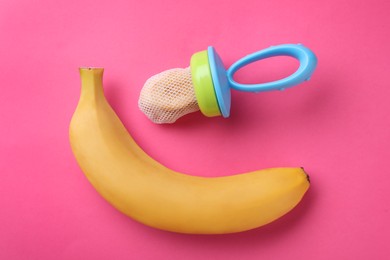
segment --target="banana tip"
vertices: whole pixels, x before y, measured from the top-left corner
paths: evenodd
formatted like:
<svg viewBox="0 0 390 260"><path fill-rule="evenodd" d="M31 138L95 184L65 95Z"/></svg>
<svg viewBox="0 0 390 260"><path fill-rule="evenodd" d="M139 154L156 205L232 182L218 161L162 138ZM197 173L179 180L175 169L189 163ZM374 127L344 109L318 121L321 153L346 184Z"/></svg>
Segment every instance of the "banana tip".
<svg viewBox="0 0 390 260"><path fill-rule="evenodd" d="M300 167L306 176L307 181L310 183L310 177L304 169L304 167Z"/></svg>

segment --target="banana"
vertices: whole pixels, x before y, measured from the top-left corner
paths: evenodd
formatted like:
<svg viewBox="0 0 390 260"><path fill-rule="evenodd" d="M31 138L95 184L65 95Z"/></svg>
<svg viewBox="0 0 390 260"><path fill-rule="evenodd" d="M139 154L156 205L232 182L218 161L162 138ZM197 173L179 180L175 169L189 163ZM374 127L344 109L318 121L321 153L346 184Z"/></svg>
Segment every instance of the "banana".
<svg viewBox="0 0 390 260"><path fill-rule="evenodd" d="M118 210L139 222L158 229L180 233L203 234L216 234L233 233L253 229L274 221L288 212L298 204L310 186L308 175L300 168L272 168L231 176L211 178L192 176L173 171L162 165L150 157L137 145L105 98L102 85L103 68L80 68L82 85L80 99L71 121L69 131L71 148L80 167L97 192Z"/></svg>

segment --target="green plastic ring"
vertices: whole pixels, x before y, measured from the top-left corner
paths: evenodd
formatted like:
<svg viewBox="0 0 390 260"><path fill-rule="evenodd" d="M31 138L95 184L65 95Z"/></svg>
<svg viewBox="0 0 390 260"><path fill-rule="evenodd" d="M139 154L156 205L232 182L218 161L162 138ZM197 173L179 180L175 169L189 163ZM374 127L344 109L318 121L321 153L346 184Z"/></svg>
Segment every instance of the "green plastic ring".
<svg viewBox="0 0 390 260"><path fill-rule="evenodd" d="M199 52L192 55L190 64L193 84L196 98L200 109L203 114L208 117L220 116L221 114L218 104L216 95L213 84L207 50Z"/></svg>

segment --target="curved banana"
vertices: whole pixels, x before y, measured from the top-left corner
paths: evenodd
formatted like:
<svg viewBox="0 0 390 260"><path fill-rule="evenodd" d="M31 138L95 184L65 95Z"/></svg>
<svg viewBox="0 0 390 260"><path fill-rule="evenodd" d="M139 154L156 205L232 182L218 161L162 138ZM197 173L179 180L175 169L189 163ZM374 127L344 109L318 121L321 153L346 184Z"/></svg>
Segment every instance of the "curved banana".
<svg viewBox="0 0 390 260"><path fill-rule="evenodd" d="M252 229L271 222L285 214L297 205L309 187L308 175L300 168L275 168L224 177L209 178L186 175L170 170L148 156L134 141L105 98L102 84L103 68L81 68L82 88L79 102L70 124L70 141L73 152L82 170L95 189L110 203L119 210L137 221L152 227L173 232L200 234L217 234L238 232Z"/></svg>

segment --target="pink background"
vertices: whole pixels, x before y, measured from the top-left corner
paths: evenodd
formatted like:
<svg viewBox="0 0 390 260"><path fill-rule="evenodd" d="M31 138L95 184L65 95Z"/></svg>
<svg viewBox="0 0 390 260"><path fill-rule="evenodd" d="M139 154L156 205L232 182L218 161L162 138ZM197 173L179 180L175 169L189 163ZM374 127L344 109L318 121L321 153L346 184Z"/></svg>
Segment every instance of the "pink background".
<svg viewBox="0 0 390 260"><path fill-rule="evenodd" d="M386 0L358 1L353 0L299 1L225 1L155 1L115 0L103 1L1 0L0 8L0 259L388 259L390 252L389 198L390 194L389 158L390 154L389 50L390 42L390 2ZM108 99L140 146L157 160L173 169L192 175L219 176L276 166L304 166L311 176L312 186L302 203L288 215L265 227L238 234L216 236L184 235L155 230L137 223L116 211L95 192L80 170L71 152L68 140L68 124L77 103L80 89L78 66L103 66L105 70L104 84ZM227 67L246 54L277 44L300 42L309 47L318 55L319 65L312 79L299 87L280 92L271 92L256 95L234 91L231 118L205 118L199 112L186 116L173 125L155 126L138 110L137 102L140 91L147 78L166 69L187 66L193 53L214 44ZM251 66L238 73L237 78L243 82L254 82L271 80L287 75L296 69L298 63L290 58L275 58Z"/></svg>

